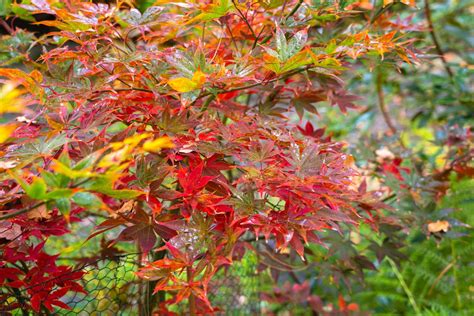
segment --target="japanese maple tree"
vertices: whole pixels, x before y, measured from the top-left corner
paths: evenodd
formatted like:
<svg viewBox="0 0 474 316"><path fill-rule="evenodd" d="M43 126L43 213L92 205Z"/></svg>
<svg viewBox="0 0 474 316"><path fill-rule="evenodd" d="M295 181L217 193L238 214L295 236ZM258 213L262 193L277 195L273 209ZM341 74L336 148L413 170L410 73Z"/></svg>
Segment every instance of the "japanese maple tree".
<svg viewBox="0 0 474 316"><path fill-rule="evenodd" d="M305 261L305 243L323 243L318 233L325 230L339 231L341 224L357 225L366 221L376 230L384 207L376 193L368 191L343 143L332 141L323 128L316 128L314 122L302 122L306 112L318 114L319 104L336 106L343 112L357 108L359 98L348 91L340 76L360 61L374 63L382 59L393 66L416 59L402 28L394 24L377 22L389 8L368 11L365 0L347 5L329 2L314 4L310 1L157 1L141 13L130 1L119 1L114 5L84 1L31 0L13 4L12 9L16 16L33 22L40 14L49 17L36 23L53 28L47 35L40 36L6 26L10 34L3 37L10 50L0 69L2 84L0 110L4 118L0 127L0 161L1 177L0 286L8 288L14 299L18 289L28 289L29 298L17 297L17 303L38 312L42 309L68 308L60 299L69 291L84 291L77 283L82 273L71 274L69 281L58 278L35 291L37 279L58 275L68 267L55 264L56 257L46 254L42 248L49 236L68 234L68 223L83 221L93 212L107 217L89 238L99 235L111 238L108 231L120 230L110 244L123 241L135 242L142 253L160 253L156 261L146 262L136 275L156 283L155 292L166 291L173 294L158 307L163 314L171 305L187 300L190 314L208 314L216 310L207 297L208 283L220 268L231 265L242 253L233 251L254 239L266 239L275 251L293 251ZM347 306L342 298L341 310Z"/></svg>

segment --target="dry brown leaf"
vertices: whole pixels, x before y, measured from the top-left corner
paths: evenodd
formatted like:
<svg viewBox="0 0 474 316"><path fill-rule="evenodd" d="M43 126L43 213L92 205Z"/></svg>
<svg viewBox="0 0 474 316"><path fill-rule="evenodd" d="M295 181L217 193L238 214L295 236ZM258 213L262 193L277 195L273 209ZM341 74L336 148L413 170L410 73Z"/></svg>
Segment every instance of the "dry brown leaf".
<svg viewBox="0 0 474 316"><path fill-rule="evenodd" d="M44 204L34 208L27 213L27 217L30 219L36 220L49 219L52 217L51 214L51 210L48 210L47 206ZM22 204L26 207L30 207L36 203L31 199L26 196L21 197Z"/></svg>
<svg viewBox="0 0 474 316"><path fill-rule="evenodd" d="M126 202L125 202L120 209L119 208L116 212L121 214L130 212L134 207L136 202L137 201L131 200Z"/></svg>
<svg viewBox="0 0 474 316"><path fill-rule="evenodd" d="M127 215L129 212L133 210L136 204L136 202L135 200L131 200L126 202L117 210L110 210L111 216L113 218L117 218L119 217L118 214L123 214Z"/></svg>
<svg viewBox="0 0 474 316"><path fill-rule="evenodd" d="M50 210L48 210L45 204L42 205L33 209L27 213L29 219L37 220L46 219L50 219L51 217Z"/></svg>
<svg viewBox="0 0 474 316"><path fill-rule="evenodd" d="M377 161L382 162L386 160L391 160L395 159L395 157L394 153L390 151L387 147L383 147L381 148L376 150L375 152L377 156Z"/></svg>
<svg viewBox="0 0 474 316"><path fill-rule="evenodd" d="M437 222L432 222L428 224L428 230L430 233L447 232L449 229L450 225L448 221L435 221Z"/></svg>
<svg viewBox="0 0 474 316"><path fill-rule="evenodd" d="M355 244L359 244L361 241L361 237L359 233L355 231L351 231L350 234L350 238L351 242Z"/></svg>

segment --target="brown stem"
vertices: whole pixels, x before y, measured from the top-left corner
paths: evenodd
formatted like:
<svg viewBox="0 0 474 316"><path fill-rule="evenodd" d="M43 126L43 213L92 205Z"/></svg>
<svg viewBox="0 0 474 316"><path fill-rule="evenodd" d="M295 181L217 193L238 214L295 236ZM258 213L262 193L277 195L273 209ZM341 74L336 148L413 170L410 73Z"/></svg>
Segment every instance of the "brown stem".
<svg viewBox="0 0 474 316"><path fill-rule="evenodd" d="M146 284L144 280L141 280L138 285L139 299L138 314L141 316L147 315L144 308L147 306L146 297L144 294ZM137 257L137 266L142 268L143 264L143 253L141 253L140 248L140 247L137 242L137 252L139 252L138 256Z"/></svg>
<svg viewBox="0 0 474 316"><path fill-rule="evenodd" d="M237 51L238 49L238 47L234 37L232 31L229 26L228 23L225 23L225 25L231 37L232 42L236 49Z"/></svg>
<svg viewBox="0 0 474 316"><path fill-rule="evenodd" d="M266 26L263 26L262 28L255 39L253 44L252 47L252 51L254 50L258 43L258 39L259 41L260 37L262 34Z"/></svg>
<svg viewBox="0 0 474 316"><path fill-rule="evenodd" d="M11 35L15 32L13 30L4 19L0 17L0 25L2 25L9 34Z"/></svg>
<svg viewBox="0 0 474 316"><path fill-rule="evenodd" d="M264 85L275 82L280 80L284 80L296 74L303 72L312 68L313 67L312 65L308 65L308 66L292 71L280 77L277 77L267 81L263 81L248 85L229 89L228 90L222 89L214 93L220 94L221 93L225 93L244 90L248 89L262 85ZM206 92L198 96L194 102L192 104L196 103L199 100L205 97L214 94L210 92ZM203 112L202 109L201 112Z"/></svg>
<svg viewBox="0 0 474 316"><path fill-rule="evenodd" d="M305 71L308 70L314 66L310 65L305 67L304 67L290 72L280 77L276 77L272 79L267 81L263 81L252 84L247 85L245 86L237 87L225 90L226 89L222 89L216 93L225 93L237 91L244 90L263 85L275 82L280 80L284 80L294 75ZM211 94L210 92L202 94L198 98L198 99L202 98Z"/></svg>
<svg viewBox="0 0 474 316"><path fill-rule="evenodd" d="M431 10L429 0L424 0L424 9L426 18L428 23L430 35L435 46L437 52L443 63L445 69L448 74L451 78L453 77L453 73L451 69L448 64L443 51L438 40L434 27L431 14Z"/></svg>
<svg viewBox="0 0 474 316"><path fill-rule="evenodd" d="M191 290L191 293L189 297L189 312L190 316L195 316L196 314L196 303L194 294L193 294ZM187 279L188 283L190 283L194 280L193 279L192 267L187 267Z"/></svg>
<svg viewBox="0 0 474 316"><path fill-rule="evenodd" d="M287 4L287 0L284 0L284 2L280 11L279 15L280 21L282 17L282 15L283 15Z"/></svg>
<svg viewBox="0 0 474 316"><path fill-rule="evenodd" d="M393 134L397 134L397 130L392 121L390 116L387 111L384 98L383 87L383 81L382 74L380 70L377 71L376 83L376 87L378 99L378 104L381 112L383 116L385 122Z"/></svg>
<svg viewBox="0 0 474 316"><path fill-rule="evenodd" d="M299 0L295 7L292 10L286 17L285 20L287 20L296 13L302 4L303 2L303 0Z"/></svg>
<svg viewBox="0 0 474 316"><path fill-rule="evenodd" d="M43 201L43 202L38 203L31 206L27 208L19 210L15 212L8 213L4 215L0 216L0 220L4 220L12 218L22 214L26 213L43 205L47 203Z"/></svg>
<svg viewBox="0 0 474 316"><path fill-rule="evenodd" d="M248 20L243 13L238 7L234 0L232 0L232 2L237 11L238 11L239 15L243 20L251 32L254 38L258 38L257 37L253 29Z"/></svg>
<svg viewBox="0 0 474 316"><path fill-rule="evenodd" d="M433 290L439 282L444 275L455 265L456 261L455 260L451 262L441 271L441 272L435 280L430 288L429 293L428 291L428 296L430 296Z"/></svg>

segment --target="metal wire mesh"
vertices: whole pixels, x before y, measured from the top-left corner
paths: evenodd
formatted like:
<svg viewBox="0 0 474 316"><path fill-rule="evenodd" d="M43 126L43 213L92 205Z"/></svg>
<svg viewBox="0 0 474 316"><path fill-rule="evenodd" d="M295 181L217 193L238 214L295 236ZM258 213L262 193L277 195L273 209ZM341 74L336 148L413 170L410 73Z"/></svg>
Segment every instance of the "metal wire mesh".
<svg viewBox="0 0 474 316"><path fill-rule="evenodd" d="M68 275L72 275L75 272L81 271L85 272L80 282L86 293L74 292L69 292L60 300L70 307L70 310L62 309L52 313L45 310L36 314L45 315L136 315L139 306L140 294L139 288L144 283L137 279L134 273L138 269L137 260L137 255L129 255L117 256L113 258L101 259L86 263L62 276L61 280L68 280ZM30 298L27 293L27 290L33 288L40 288L49 282L53 282L57 277L37 284L33 284L28 287L17 291L14 296L10 294L4 289L0 289L0 315L29 315L33 312L27 310L25 307Z"/></svg>
<svg viewBox="0 0 474 316"><path fill-rule="evenodd" d="M230 270L224 271L220 274L210 283L210 289L209 298L213 305L219 308L221 310L215 314L219 315L259 315L261 310L259 293L260 279L259 275L255 274L243 275L235 275Z"/></svg>
<svg viewBox="0 0 474 316"><path fill-rule="evenodd" d="M69 292L60 300L70 307L70 310L59 309L52 313L44 309L38 314L24 308L30 299L27 290L36 287L40 288L45 283L54 281L54 278L38 284L33 284L27 289L23 289L13 296L4 289L0 289L0 315L65 315L69 316L76 315L141 315L146 316L151 315L154 307L149 299L150 290L147 283L137 278L134 273L138 268L139 257L135 254L124 255L95 260L79 266L60 278L67 281L69 274L79 271L85 272L80 282L87 293ZM220 310L216 315L258 315L260 310L258 290L260 277L252 271L233 266L233 269L223 270L211 281L209 297L214 306L218 306ZM187 310L184 305L180 310Z"/></svg>
<svg viewBox="0 0 474 316"><path fill-rule="evenodd" d="M77 292L65 297L65 303L72 307L69 311L63 310L55 314L60 315L135 315L141 299L139 289L143 283L135 277L134 273L138 268L136 255L129 255L114 258L114 260L102 260L82 268L86 272L82 279L82 283L87 294Z"/></svg>

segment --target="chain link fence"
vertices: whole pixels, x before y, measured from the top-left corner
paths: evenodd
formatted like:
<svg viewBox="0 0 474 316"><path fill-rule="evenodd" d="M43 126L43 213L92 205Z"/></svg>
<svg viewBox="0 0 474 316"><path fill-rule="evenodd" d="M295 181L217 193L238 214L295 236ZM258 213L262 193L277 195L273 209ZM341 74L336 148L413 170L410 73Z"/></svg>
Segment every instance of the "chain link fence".
<svg viewBox="0 0 474 316"><path fill-rule="evenodd" d="M36 313L26 309L25 304L30 301L26 289L18 290L14 296L5 289L0 289L0 315L65 315L69 316L76 315L84 316L91 315L137 315L144 316L153 315L154 304L150 294L152 290L149 283L138 279L134 273L139 267L140 257L136 254L128 254L96 260L82 264L68 273L70 274L80 271L84 272L81 283L86 293L74 292L69 292L60 300L70 307L70 309L59 309L51 314L46 310ZM255 271L246 267L242 269L235 265L229 270L224 269L219 272L209 286L209 297L211 302L221 310L216 315L260 315L259 289L260 279ZM37 287L54 280L48 280L38 284L32 284L29 288ZM66 280L69 275L66 274L60 278ZM187 310L183 305L181 310ZM180 313L178 308L178 314L186 314Z"/></svg>

